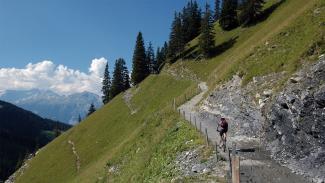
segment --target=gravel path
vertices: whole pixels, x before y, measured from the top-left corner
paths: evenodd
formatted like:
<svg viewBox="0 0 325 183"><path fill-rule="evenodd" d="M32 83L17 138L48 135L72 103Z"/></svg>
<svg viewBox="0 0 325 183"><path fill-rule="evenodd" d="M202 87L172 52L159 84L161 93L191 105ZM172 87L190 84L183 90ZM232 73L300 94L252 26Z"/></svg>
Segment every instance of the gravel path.
<svg viewBox="0 0 325 183"><path fill-rule="evenodd" d="M244 183L299 183L308 183L308 181L303 177L292 172L287 168L280 165L278 163L271 159L267 152L262 151L258 149L253 153L240 153L241 161L241 182ZM217 121L220 121L220 116L216 116L210 113L197 110L197 104L202 100L204 95L208 90L208 88L205 82L201 82L199 86L201 90L201 93L197 95L187 102L179 107L178 109L181 114L187 120L204 134L208 133L207 134L210 142L215 146L219 140L219 136L216 131L217 125ZM241 148L248 148L252 147L252 144L245 142L246 138L244 137L231 137L231 134L228 135L227 147L231 144L232 139L237 141L237 146ZM227 153L221 153L221 155L228 159ZM256 146L256 143L253 144Z"/></svg>

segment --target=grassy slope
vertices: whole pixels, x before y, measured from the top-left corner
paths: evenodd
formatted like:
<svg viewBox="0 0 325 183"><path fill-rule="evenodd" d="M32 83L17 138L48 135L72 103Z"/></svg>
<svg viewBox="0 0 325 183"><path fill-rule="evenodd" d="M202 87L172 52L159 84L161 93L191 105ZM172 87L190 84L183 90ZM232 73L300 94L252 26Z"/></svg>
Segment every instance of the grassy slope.
<svg viewBox="0 0 325 183"><path fill-rule="evenodd" d="M169 76L161 75L159 76L151 76L141 83L140 88L133 98L132 102L139 110L136 114L132 115L120 95L107 105L96 112L84 121L58 138L40 151L40 153L30 162L30 167L22 176L18 178L17 182L49 183L53 182L94 182L100 177L105 177L105 168L106 164L111 162L120 163L121 158L131 158L127 162L121 165L121 172L120 181L126 182L132 179L142 179L143 172L146 165L152 154L157 151L157 146L164 137L170 133L170 129L176 125L176 123L181 121L176 113L171 109L170 105L173 98L181 95L187 88L191 86L192 82L183 80L174 80ZM198 134L193 131L190 133L184 133L173 140L183 143L177 145L177 143L172 145L173 148L185 148L182 139L199 139ZM75 164L75 158L73 154L68 139L74 142L81 161L81 170L77 172ZM139 148L141 153L131 153ZM181 127L188 129L184 123ZM174 155L169 154L170 158Z"/></svg>
<svg viewBox="0 0 325 183"><path fill-rule="evenodd" d="M104 182L108 180L112 182L155 182L163 180L169 180L175 172L168 166L175 156L176 152L185 149L202 142L197 133L188 127L170 107L171 102L174 97L183 95L177 99L177 103L184 102L184 92L188 92L189 88L195 87L195 83L181 79L175 80L161 73L161 75L148 77L140 86L140 90L134 97L132 101L133 106L140 109L137 114L131 115L121 96L121 95L77 126L47 146L32 160L30 168L16 182ZM265 21L249 28L240 28L224 33L216 24L216 39L218 45L238 36L233 46L221 54L209 60L201 62L190 61L186 62L178 62L171 66L175 70L182 66L193 72L203 80L208 80L210 88L221 81L227 80L234 73L239 72L246 75L244 80L248 81L254 76L283 71L293 72L299 65L301 56L308 51L312 44L320 40L324 33L324 27L319 24L324 21L324 0L287 0ZM76 172L75 161L68 140L74 141L81 160L81 172ZM107 165L111 166L118 165L119 169L119 174L107 175ZM320 7L320 13L316 15L312 12L316 7ZM186 140L195 139L192 144L184 145ZM191 44L195 45L198 40L194 40ZM275 1L271 0L268 6Z"/></svg>
<svg viewBox="0 0 325 183"><path fill-rule="evenodd" d="M321 23L325 21L324 4L324 0L286 0L264 21L254 26L246 28L240 27L231 31L222 31L218 25L215 25L216 38L216 45L218 46L232 39L235 39L234 44L224 52L211 59L202 61L190 61L176 63L173 67L186 67L191 70L202 80L207 80L211 87L230 78L234 73L238 73L245 75L244 79L246 82L250 80L255 76L264 75L273 72L287 71L291 73L297 69L300 64L300 58L310 47L314 43L323 39L325 34L324 27ZM314 12L315 8L320 8L320 13L316 14ZM197 44L197 38L189 45L193 46ZM276 0L268 2L267 7Z"/></svg>

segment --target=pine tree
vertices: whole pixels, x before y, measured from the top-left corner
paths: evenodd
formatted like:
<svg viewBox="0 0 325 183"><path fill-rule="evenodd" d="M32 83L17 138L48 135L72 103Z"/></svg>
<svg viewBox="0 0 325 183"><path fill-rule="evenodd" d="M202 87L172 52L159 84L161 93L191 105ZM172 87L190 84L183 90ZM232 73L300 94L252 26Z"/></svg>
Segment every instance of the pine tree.
<svg viewBox="0 0 325 183"><path fill-rule="evenodd" d="M89 116L96 111L95 107L93 103L91 103L91 104L88 111L87 116Z"/></svg>
<svg viewBox="0 0 325 183"><path fill-rule="evenodd" d="M146 56L147 62L149 65L150 73L152 74L156 74L157 72L157 68L158 70L157 66L154 50L154 49L151 42L150 41L146 51Z"/></svg>
<svg viewBox="0 0 325 183"><path fill-rule="evenodd" d="M210 11L210 7L207 3L206 6L203 18L202 17L201 28L201 34L199 38L199 49L201 53L202 53L205 58L210 57L214 49L215 45L214 37L213 24L213 20L211 10Z"/></svg>
<svg viewBox="0 0 325 183"><path fill-rule="evenodd" d="M102 100L104 104L108 103L110 99L109 92L110 94L111 82L110 77L108 69L108 64L107 62L104 72L104 76L102 82L102 91L103 93Z"/></svg>
<svg viewBox="0 0 325 183"><path fill-rule="evenodd" d="M166 61L168 52L168 44L169 43L165 42L163 47L161 49L162 59L163 57L164 63Z"/></svg>
<svg viewBox="0 0 325 183"><path fill-rule="evenodd" d="M121 92L124 91L125 86L124 85L124 71L125 63L124 59L120 58L116 60L113 74L111 90L111 94L110 92L111 97L115 97L117 95Z"/></svg>
<svg viewBox="0 0 325 183"><path fill-rule="evenodd" d="M218 21L220 17L221 12L220 11L220 0L215 0L215 4L214 19L216 21Z"/></svg>
<svg viewBox="0 0 325 183"><path fill-rule="evenodd" d="M196 1L193 2L192 0L186 5L188 6L184 7L181 15L182 21L182 27L183 33L184 43L186 43L190 41L200 34L200 30L201 16L201 12Z"/></svg>
<svg viewBox="0 0 325 183"><path fill-rule="evenodd" d="M238 26L237 12L238 1L236 0L224 0L222 4L222 8L219 20L219 23L223 30L230 30Z"/></svg>
<svg viewBox="0 0 325 183"><path fill-rule="evenodd" d="M173 20L171 31L169 40L168 53L168 58L169 58L172 63L176 58L183 50L185 45L184 41L183 32L182 22L181 15L180 13L175 12L174 21Z"/></svg>
<svg viewBox="0 0 325 183"><path fill-rule="evenodd" d="M133 84L136 85L146 78L149 74L149 68L147 63L146 65L146 57L144 43L143 37L141 32L139 32L137 37L136 44L134 51L133 58L133 62L131 78Z"/></svg>
<svg viewBox="0 0 325 183"><path fill-rule="evenodd" d="M124 91L130 88L130 85L129 72L125 64L125 62L122 62L122 67L123 67L122 71L123 79L123 91Z"/></svg>
<svg viewBox="0 0 325 183"><path fill-rule="evenodd" d="M239 17L239 23L244 26L246 26L250 24L255 23L258 19L262 11L263 5L266 2L263 0L245 0L242 5L241 12L240 10Z"/></svg>

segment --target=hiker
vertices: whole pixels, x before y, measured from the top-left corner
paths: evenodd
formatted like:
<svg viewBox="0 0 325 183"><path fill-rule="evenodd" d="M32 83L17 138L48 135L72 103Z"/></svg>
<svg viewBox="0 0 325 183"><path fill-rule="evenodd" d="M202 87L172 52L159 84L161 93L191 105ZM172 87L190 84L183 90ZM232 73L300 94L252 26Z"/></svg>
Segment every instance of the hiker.
<svg viewBox="0 0 325 183"><path fill-rule="evenodd" d="M220 143L219 147L221 147L223 145L227 145L222 143L224 142L222 141L225 141L227 136L228 127L228 123L225 118L222 117L219 123L218 124L217 131L219 132L220 136L220 140L219 145Z"/></svg>

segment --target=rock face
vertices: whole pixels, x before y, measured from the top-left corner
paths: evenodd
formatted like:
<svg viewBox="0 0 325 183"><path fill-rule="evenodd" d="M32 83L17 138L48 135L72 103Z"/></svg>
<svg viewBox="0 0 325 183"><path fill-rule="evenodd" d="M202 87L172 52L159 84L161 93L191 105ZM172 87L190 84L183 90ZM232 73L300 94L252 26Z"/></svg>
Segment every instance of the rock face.
<svg viewBox="0 0 325 183"><path fill-rule="evenodd" d="M288 78L286 73L278 73L260 77L255 77L253 81L244 86L241 85L241 78L236 76L230 81L213 91L200 108L202 114L211 113L223 116L229 119L229 129L228 142L235 141L244 147L253 145L264 146L270 151L272 158L291 169L293 172L304 175L314 182L325 182L325 59L321 58L317 63L305 67L301 70ZM287 80L281 92L277 91L274 87L279 85L285 79Z"/></svg>
<svg viewBox="0 0 325 183"><path fill-rule="evenodd" d="M308 68L303 69L290 79L287 83L283 91L277 95L274 101L268 111L267 116L266 141L269 142L267 146L274 158L282 162L299 173L303 173L308 175L318 182L325 179L325 60L322 60Z"/></svg>
<svg viewBox="0 0 325 183"><path fill-rule="evenodd" d="M238 76L234 76L232 80L215 91L204 101L204 105L200 107L202 111L207 111L227 118L229 122L229 128L233 136L240 136L253 137L257 135L256 132L260 132L262 125L261 121L265 121L257 105L255 105L253 98L247 94L249 91L241 87L241 83L242 79Z"/></svg>

